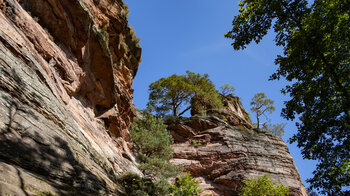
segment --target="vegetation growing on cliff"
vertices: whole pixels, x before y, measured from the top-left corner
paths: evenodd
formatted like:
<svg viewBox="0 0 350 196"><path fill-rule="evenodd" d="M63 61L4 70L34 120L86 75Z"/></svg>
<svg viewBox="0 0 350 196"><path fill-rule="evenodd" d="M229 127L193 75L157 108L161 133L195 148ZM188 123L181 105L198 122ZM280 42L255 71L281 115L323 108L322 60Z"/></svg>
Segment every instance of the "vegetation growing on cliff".
<svg viewBox="0 0 350 196"><path fill-rule="evenodd" d="M175 185L170 185L171 193L172 196L195 196L199 195L202 190L197 187L199 187L199 183L196 179L189 175L191 174L187 172L185 176L177 179Z"/></svg>
<svg viewBox="0 0 350 196"><path fill-rule="evenodd" d="M236 90L235 87L228 84L224 84L220 86L220 93L225 96L231 95L234 96L234 91Z"/></svg>
<svg viewBox="0 0 350 196"><path fill-rule="evenodd" d="M301 123L297 123L298 133L292 137L291 142L297 142L302 151L304 158L319 160L313 179L308 179L313 188L322 189L324 193L332 195L339 194L350 194L350 169L349 165L350 155L350 77L350 32L349 13L350 1L332 0L319 0L311 1L312 5L308 7L308 1L304 0L240 0L239 5L239 14L233 18L233 29L224 36L233 39L232 47L236 50L243 49L254 40L258 44L272 26L276 34L275 41L277 46L283 47L284 53L278 56L275 62L279 67L276 73L271 76L271 80L279 80L282 76L292 83L284 88L281 92L290 95L291 99L285 103L285 107L281 113L284 118L292 120L299 117Z"/></svg>
<svg viewBox="0 0 350 196"><path fill-rule="evenodd" d="M122 191L121 191L117 194L121 195L130 196L137 196L142 195L147 196L151 196L156 194L156 188L152 180L148 178L143 178L136 174L128 172L126 172L118 177L117 181L121 187Z"/></svg>
<svg viewBox="0 0 350 196"><path fill-rule="evenodd" d="M209 105L212 107L221 108L222 104L219 93L210 79L208 74L201 75L188 71L185 73L188 75L178 75L174 74L166 78L162 78L152 83L149 87L150 92L148 105L152 109L160 116L165 116L170 114L176 117L180 116L191 109L195 106L199 110L210 109L206 107Z"/></svg>
<svg viewBox="0 0 350 196"><path fill-rule="evenodd" d="M273 135L280 136L280 137L283 136L283 135L285 131L284 129L286 125L286 123L278 123L276 124L264 124L262 128L262 130Z"/></svg>
<svg viewBox="0 0 350 196"><path fill-rule="evenodd" d="M147 112L143 110L141 118L135 118L132 127L130 131L131 137L135 145L137 153L137 157L140 162L139 169L144 173L145 177L152 179L156 188L156 195L164 195L169 192L168 187L169 189L167 180L171 177L175 177L182 169L170 163L170 159L174 156L172 155L173 151L170 144L173 144L173 140L166 128L162 118L158 118Z"/></svg>
<svg viewBox="0 0 350 196"><path fill-rule="evenodd" d="M249 109L256 114L256 121L257 119L256 127L259 131L260 130L264 131L273 135L279 136L281 137L284 133L284 127L287 125L284 123L270 124L269 122L271 121L269 117L268 117L266 113L270 113L271 114L274 110L275 112L275 107L273 105L274 101L266 97L265 93L258 93L254 95L250 104L252 107ZM264 115L267 121L268 122L260 123L260 117ZM261 123L262 127L260 128Z"/></svg>
<svg viewBox="0 0 350 196"><path fill-rule="evenodd" d="M163 118L156 117L147 111L142 111L140 117L134 119L134 122L130 131L131 137L135 145L137 156L140 162L139 167L146 177L142 178L135 174L127 173L119 177L118 180L119 184L123 186L127 195L156 195L160 196L167 195L181 196L183 195L194 196L198 195L201 191L198 187L199 185L197 181L187 173L185 177L180 177L176 182L174 186L168 183L169 178L177 176L183 169L180 167L174 166L170 161L173 156L173 151L171 147L173 140L168 131L166 126L163 122Z"/></svg>
<svg viewBox="0 0 350 196"><path fill-rule="evenodd" d="M268 121L269 121L269 119L266 114L266 113L270 113L271 114L274 110L275 112L275 108L273 105L274 101L266 97L265 93L258 93L254 95L250 104L252 106L250 109L253 113L254 111L256 115L257 125L257 129L261 128L260 127L260 118L263 114Z"/></svg>
<svg viewBox="0 0 350 196"><path fill-rule="evenodd" d="M276 183L271 181L268 174L264 174L264 175L256 179L246 179L244 180L245 186L241 191L241 195L244 196L288 196L289 194L289 189L282 184L278 185L276 185Z"/></svg>

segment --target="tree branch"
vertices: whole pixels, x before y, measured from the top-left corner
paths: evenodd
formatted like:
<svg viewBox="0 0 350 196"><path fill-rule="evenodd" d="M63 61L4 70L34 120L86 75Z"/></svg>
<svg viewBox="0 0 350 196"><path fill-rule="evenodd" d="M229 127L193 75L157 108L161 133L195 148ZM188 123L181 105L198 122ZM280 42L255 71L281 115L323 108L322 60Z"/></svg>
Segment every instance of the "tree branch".
<svg viewBox="0 0 350 196"><path fill-rule="evenodd" d="M188 107L177 116L180 116L190 109L191 109L191 106Z"/></svg>

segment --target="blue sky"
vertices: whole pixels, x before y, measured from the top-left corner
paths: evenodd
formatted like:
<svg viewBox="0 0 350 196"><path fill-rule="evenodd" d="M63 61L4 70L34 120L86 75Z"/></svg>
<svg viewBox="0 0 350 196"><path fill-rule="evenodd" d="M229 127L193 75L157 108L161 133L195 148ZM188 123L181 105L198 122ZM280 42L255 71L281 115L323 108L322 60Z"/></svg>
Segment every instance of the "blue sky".
<svg viewBox="0 0 350 196"><path fill-rule="evenodd" d="M272 123L287 123L283 138L286 142L297 130L294 122L281 118L280 114L284 101L288 100L288 96L282 95L279 91L288 83L284 80L276 81L268 81L269 76L277 69L274 60L278 54L282 54L282 48L275 47L274 40L274 34L272 30L258 45L254 43L250 45L243 51L234 51L231 45L232 40L224 38L224 34L231 29L233 16L238 14L238 1L228 0L146 0L124 0L130 9L129 22L135 30L137 36L141 37L142 55L143 60L141 63L133 85L135 106L141 109L145 108L148 98L148 85L162 77L166 77L175 74L185 74L186 69L200 74L208 73L211 80L218 86L228 83L236 88L235 95L240 97L244 106L248 111L250 101L254 94L260 92L265 92L266 96L275 101L276 111L270 115ZM317 162L303 159L297 146L293 143L289 148L305 186L309 187L305 180L312 177L312 173Z"/></svg>

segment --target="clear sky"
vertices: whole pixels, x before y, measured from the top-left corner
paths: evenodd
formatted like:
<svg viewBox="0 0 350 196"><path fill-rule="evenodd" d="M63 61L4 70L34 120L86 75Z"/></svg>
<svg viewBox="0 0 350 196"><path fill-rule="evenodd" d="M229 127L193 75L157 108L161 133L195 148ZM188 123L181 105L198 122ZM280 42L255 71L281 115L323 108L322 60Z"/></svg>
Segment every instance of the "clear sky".
<svg viewBox="0 0 350 196"><path fill-rule="evenodd" d="M233 16L238 13L238 1L228 0L124 0L129 7L129 23L135 30L137 36L141 37L142 55L142 61L133 84L135 105L140 109L145 108L148 98L148 85L162 77L166 77L175 74L185 74L186 69L200 74L208 73L217 87L227 83L236 87L235 95L240 97L244 106L248 111L250 101L254 94L260 92L265 92L266 96L275 101L276 110L271 116L271 123L287 123L283 138L286 142L297 130L295 122L287 121L279 116L284 103L288 98L279 91L287 84L285 80L275 81L268 81L270 75L278 68L274 63L277 54L282 54L282 49L275 46L274 41L274 34L272 30L258 45L254 43L250 45L243 51L234 51L231 45L232 40L224 38L224 34L231 29ZM305 186L310 186L304 181L312 176L312 172L315 168L316 161L304 160L296 143L288 146Z"/></svg>

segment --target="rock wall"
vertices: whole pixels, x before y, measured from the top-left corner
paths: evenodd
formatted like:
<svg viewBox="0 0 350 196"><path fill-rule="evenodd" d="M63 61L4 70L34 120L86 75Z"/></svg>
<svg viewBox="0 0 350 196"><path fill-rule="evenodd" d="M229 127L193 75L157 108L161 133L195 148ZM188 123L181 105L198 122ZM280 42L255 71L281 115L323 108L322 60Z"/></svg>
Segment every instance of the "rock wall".
<svg viewBox="0 0 350 196"><path fill-rule="evenodd" d="M175 141L173 146L174 152L174 157L172 161L175 165L182 166L200 181L200 187L203 191L200 195L223 195L227 196L238 195L244 184L243 179L258 178L266 173L270 175L271 180L278 183L282 183L289 188L291 196L307 196L307 193L291 155L286 144L280 137L261 132L257 132L253 130L248 116L238 98L230 97L223 102L227 110L205 117L196 116L173 123L169 124L168 128Z"/></svg>
<svg viewBox="0 0 350 196"><path fill-rule="evenodd" d="M131 27L128 26L127 17L128 11L126 5L120 0L0 0L0 145L0 195L108 195L119 190L115 181L117 175L125 171L140 173L134 163L134 158L128 149L130 138L128 130L135 112L132 100L132 90L131 85L141 59L141 49Z"/></svg>
<svg viewBox="0 0 350 196"><path fill-rule="evenodd" d="M127 21L128 10L122 0L0 0L0 166L0 195L116 195L121 189L116 182L117 175L128 170L142 175L135 165L135 159L129 149L131 144L128 129L136 113L132 100L133 90L131 86L141 60L141 50L136 36ZM194 117L169 125L169 129L175 140L173 162L184 167L200 180L204 195L208 193L215 195L237 195L243 184L243 179L259 176L268 172L272 180L290 187L291 195L307 195L286 144L278 137L253 131L248 115L237 98L228 96L224 101L227 110L218 112L209 117Z"/></svg>

